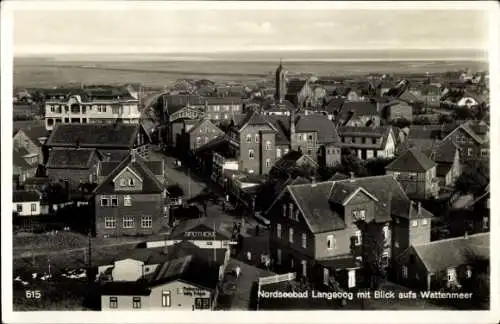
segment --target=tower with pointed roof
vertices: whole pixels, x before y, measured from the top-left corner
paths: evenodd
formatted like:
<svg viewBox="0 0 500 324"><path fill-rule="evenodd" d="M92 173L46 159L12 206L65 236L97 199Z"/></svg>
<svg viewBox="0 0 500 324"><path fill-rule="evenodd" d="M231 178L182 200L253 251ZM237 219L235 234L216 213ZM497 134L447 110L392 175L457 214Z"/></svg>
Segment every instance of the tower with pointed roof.
<svg viewBox="0 0 500 324"><path fill-rule="evenodd" d="M286 93L286 72L283 67L282 60L283 59L280 59L280 63L277 69L276 68L275 79L275 89L276 87L275 97L276 101L280 102L280 104L284 100Z"/></svg>

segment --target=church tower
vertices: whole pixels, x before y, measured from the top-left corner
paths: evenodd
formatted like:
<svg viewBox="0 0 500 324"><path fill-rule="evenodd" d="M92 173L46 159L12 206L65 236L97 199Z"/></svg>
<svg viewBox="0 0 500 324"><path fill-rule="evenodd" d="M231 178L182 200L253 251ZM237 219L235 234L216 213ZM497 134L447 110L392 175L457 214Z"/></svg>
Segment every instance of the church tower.
<svg viewBox="0 0 500 324"><path fill-rule="evenodd" d="M282 62L280 58L280 63L277 69L276 70L276 75L275 73L276 79L275 86L276 90L275 94L275 98L280 104L284 100L286 92L286 72L283 67Z"/></svg>

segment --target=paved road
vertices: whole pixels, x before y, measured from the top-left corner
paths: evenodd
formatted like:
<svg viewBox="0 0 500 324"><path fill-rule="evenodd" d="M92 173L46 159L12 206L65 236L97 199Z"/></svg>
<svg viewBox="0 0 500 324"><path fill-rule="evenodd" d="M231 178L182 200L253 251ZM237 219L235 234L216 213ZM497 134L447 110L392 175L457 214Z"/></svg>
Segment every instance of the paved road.
<svg viewBox="0 0 500 324"><path fill-rule="evenodd" d="M169 181L171 185L177 183L184 191L185 196L189 198L193 197L197 195L204 189L207 187L207 184L203 181L192 175L191 175L189 171L183 167L179 168L174 167L174 163L175 159L167 156L160 152L150 152L149 157L150 160L159 160L163 159L165 162L168 182Z"/></svg>

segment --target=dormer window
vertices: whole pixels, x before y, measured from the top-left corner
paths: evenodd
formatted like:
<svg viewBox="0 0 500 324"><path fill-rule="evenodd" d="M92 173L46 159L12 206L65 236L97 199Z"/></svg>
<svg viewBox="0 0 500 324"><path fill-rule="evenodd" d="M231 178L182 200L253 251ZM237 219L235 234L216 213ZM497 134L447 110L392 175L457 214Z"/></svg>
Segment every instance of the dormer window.
<svg viewBox="0 0 500 324"><path fill-rule="evenodd" d="M252 139L252 137L249 133L246 137L246 141L247 143L251 143Z"/></svg>
<svg viewBox="0 0 500 324"><path fill-rule="evenodd" d="M135 184L135 183L134 179L130 178L128 182L129 187L130 186L134 186Z"/></svg>
<svg viewBox="0 0 500 324"><path fill-rule="evenodd" d="M120 186L125 187L123 186L127 186L127 182L126 179L122 178L121 180L120 178Z"/></svg>

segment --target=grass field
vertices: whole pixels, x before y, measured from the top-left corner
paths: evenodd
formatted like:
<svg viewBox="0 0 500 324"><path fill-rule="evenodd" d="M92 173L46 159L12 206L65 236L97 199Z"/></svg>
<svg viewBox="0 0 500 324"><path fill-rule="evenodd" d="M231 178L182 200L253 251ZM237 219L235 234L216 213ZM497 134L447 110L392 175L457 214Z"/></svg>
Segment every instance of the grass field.
<svg viewBox="0 0 500 324"><path fill-rule="evenodd" d="M181 61L90 61L52 61L18 60L14 65L14 87L48 87L68 83L95 83L113 84L138 83L148 86L155 86L160 87L167 86L177 79L184 78L200 79L205 78L215 81L234 81L257 80L265 78L271 80L272 74L276 67L278 60L257 62L247 61L206 61L201 60ZM288 71L294 73L311 73L323 75L356 75L372 73L423 73L428 72L435 73L470 68L474 70L486 68L484 63L471 61L400 61L388 62L284 62Z"/></svg>

